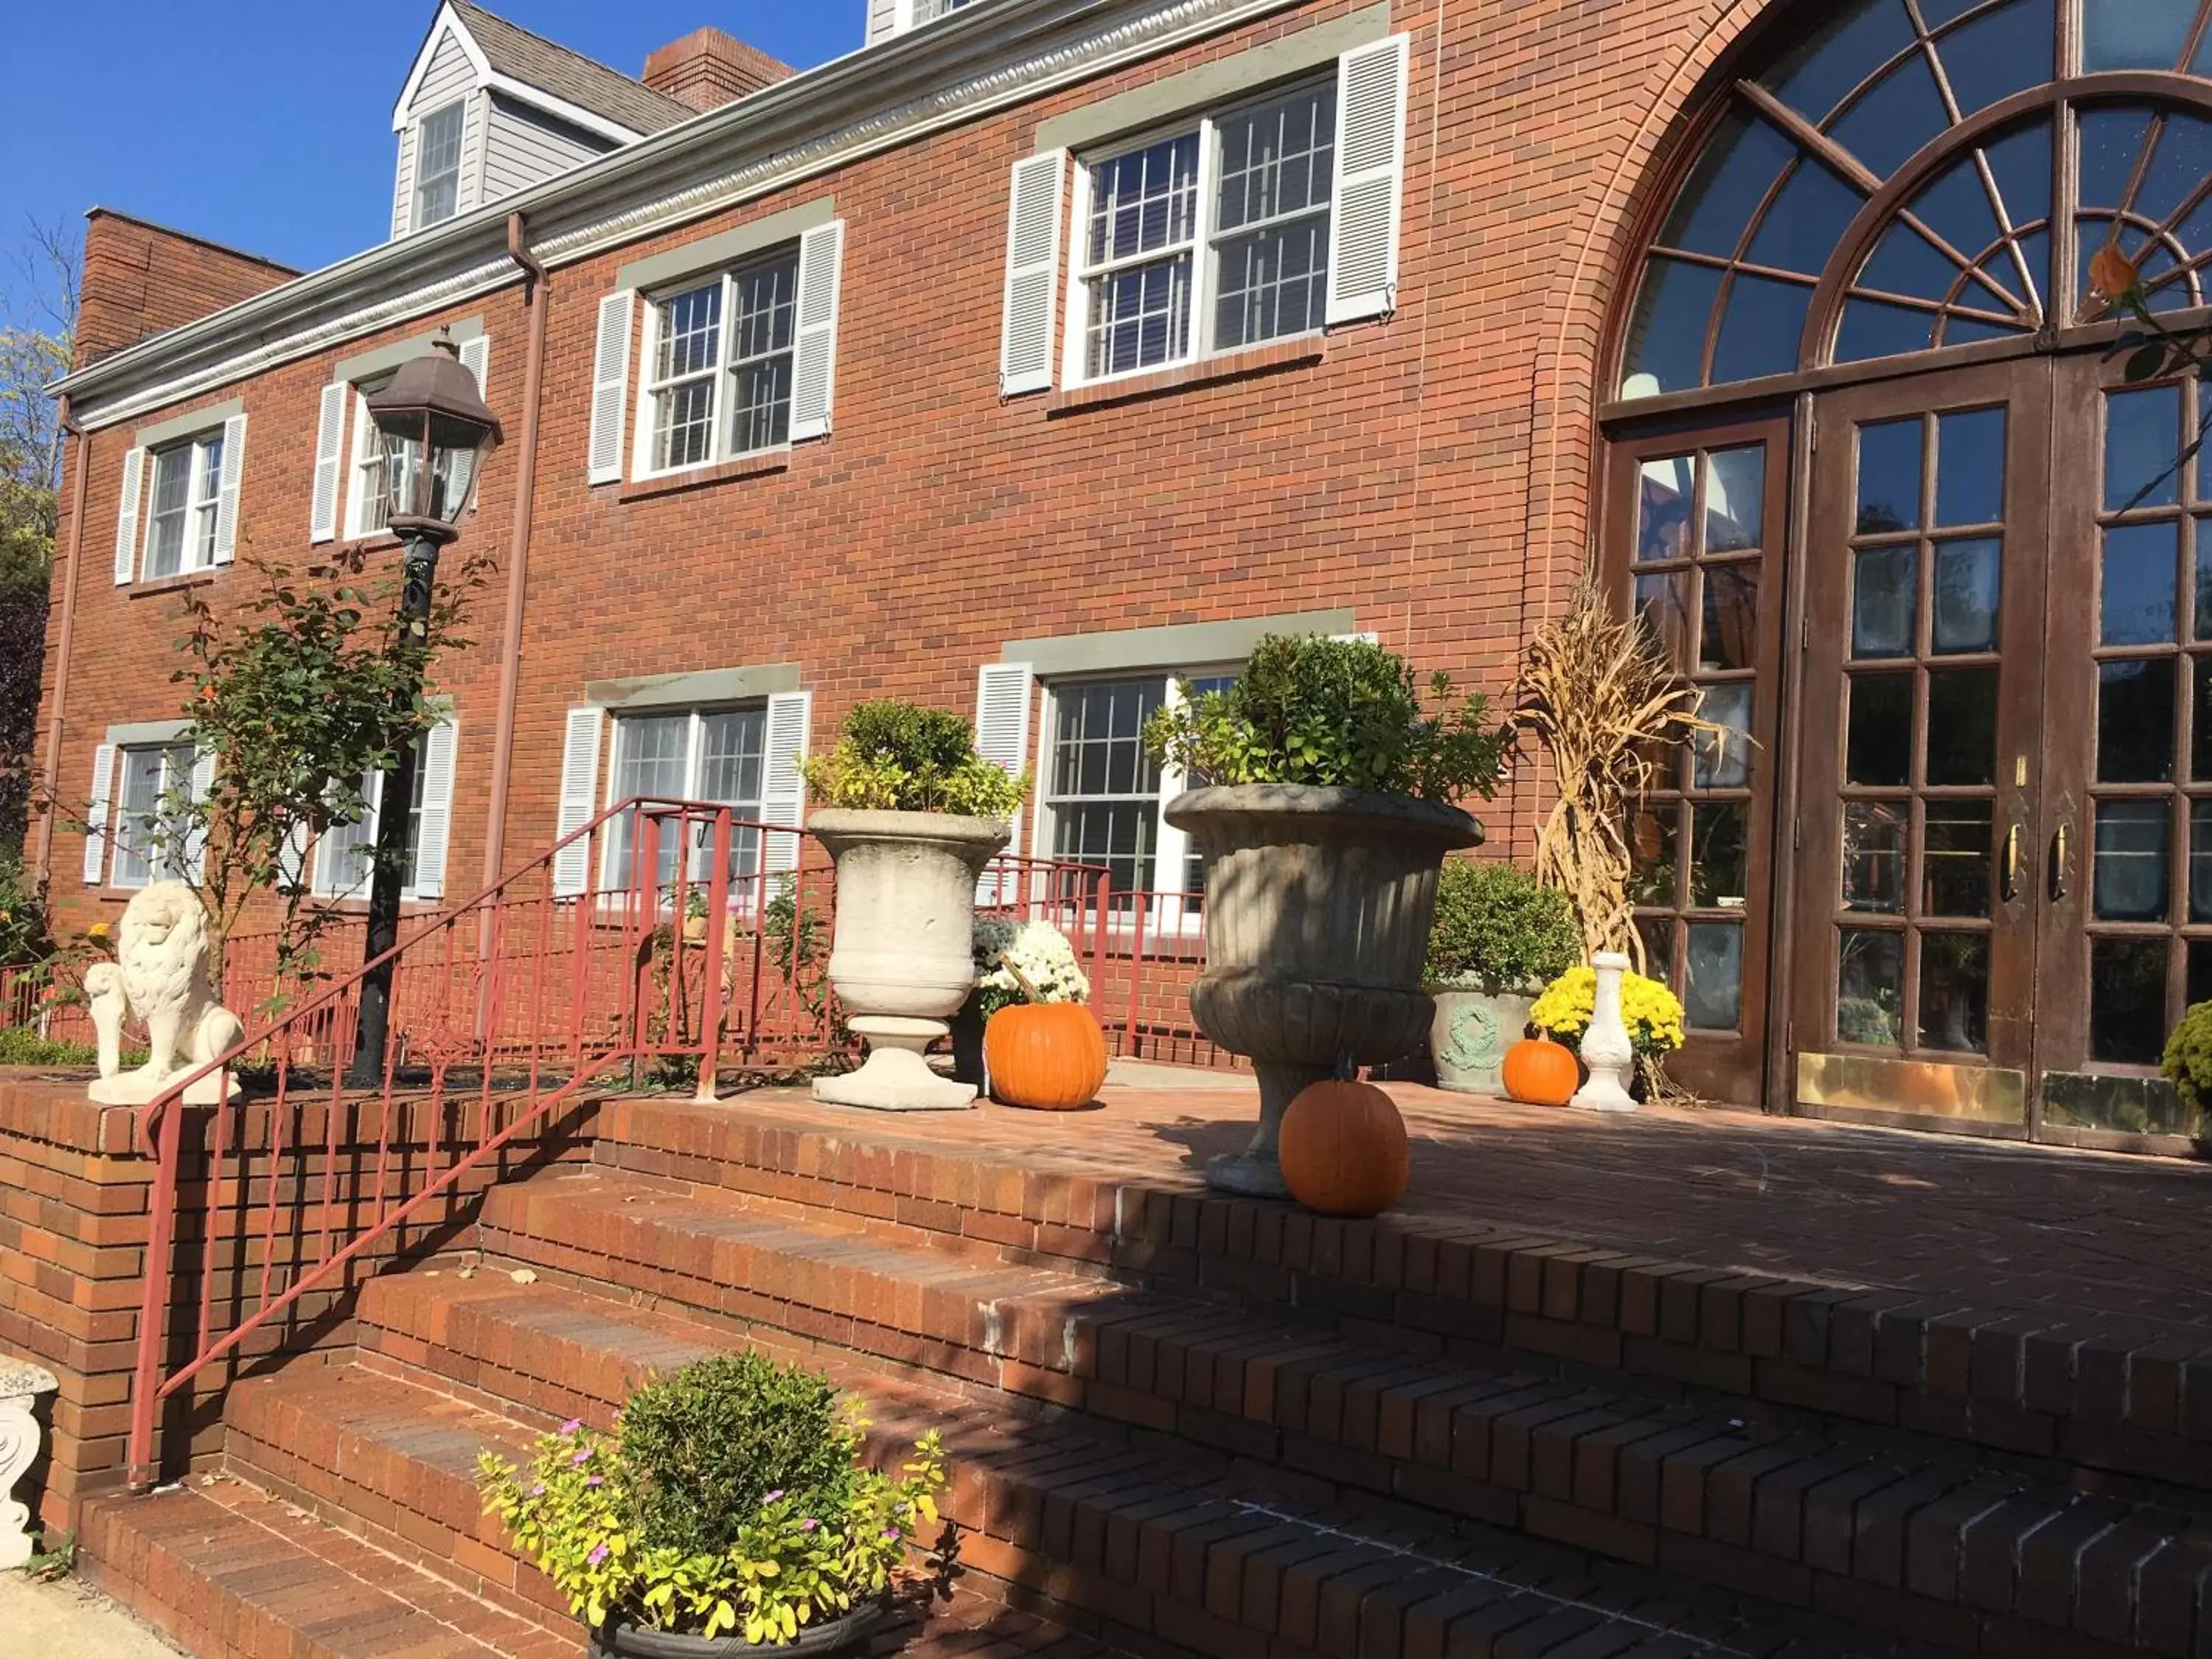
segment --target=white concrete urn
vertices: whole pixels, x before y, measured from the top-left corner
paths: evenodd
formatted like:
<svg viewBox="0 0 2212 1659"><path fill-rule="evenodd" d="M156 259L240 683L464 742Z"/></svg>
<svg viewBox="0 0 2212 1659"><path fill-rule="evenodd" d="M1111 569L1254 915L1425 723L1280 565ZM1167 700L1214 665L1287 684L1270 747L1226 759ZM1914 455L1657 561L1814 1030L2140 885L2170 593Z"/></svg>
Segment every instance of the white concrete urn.
<svg viewBox="0 0 2212 1659"><path fill-rule="evenodd" d="M22 1567L33 1553L28 1526L31 1518L28 1506L13 1497L13 1489L37 1458L42 1437L35 1413L38 1396L58 1389L57 1378L41 1365L0 1355L0 1571Z"/></svg>
<svg viewBox="0 0 2212 1659"><path fill-rule="evenodd" d="M1340 1058L1375 1065L1413 1051L1430 1027L1435 1006L1422 985L1441 864L1449 851L1480 844L1483 830L1472 816L1448 805L1325 786L1248 785L1198 789L1179 795L1167 808L1168 821L1191 834L1206 860L1205 915L1207 966L1189 993L1194 1019L1213 1042L1253 1060L1261 1088L1260 1125L1245 1151L1211 1160L1207 1181L1217 1189L1258 1196L1287 1196L1277 1156L1282 1115L1300 1090L1330 1075Z"/></svg>
<svg viewBox="0 0 2212 1659"><path fill-rule="evenodd" d="M1638 1109L1628 1089L1635 1064L1635 1050L1622 1013L1622 977L1631 966L1628 957L1618 952L1599 952L1591 958L1596 981L1593 1017L1580 1042L1579 1052L1589 1077L1568 1103L1575 1109L1624 1114Z"/></svg>
<svg viewBox="0 0 2212 1659"><path fill-rule="evenodd" d="M973 1104L975 1088L938 1075L923 1054L968 998L975 981L972 947L974 894L984 866L1010 840L1010 825L996 819L886 811L827 810L811 815L807 826L831 853L836 866L836 906L829 977L853 1029L869 1042L868 1058L853 1073L815 1080L813 1097L826 1103L884 1110L963 1109Z"/></svg>

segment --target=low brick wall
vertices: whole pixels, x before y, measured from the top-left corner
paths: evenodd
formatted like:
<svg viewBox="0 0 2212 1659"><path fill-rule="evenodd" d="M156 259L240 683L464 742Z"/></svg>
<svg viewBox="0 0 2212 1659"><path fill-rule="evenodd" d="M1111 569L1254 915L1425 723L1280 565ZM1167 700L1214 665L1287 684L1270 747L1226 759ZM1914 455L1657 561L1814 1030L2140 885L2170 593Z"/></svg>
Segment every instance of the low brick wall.
<svg viewBox="0 0 2212 1659"><path fill-rule="evenodd" d="M0 1070L0 1349L37 1359L58 1377L46 1449L18 1494L49 1528L74 1528L82 1499L123 1485L155 1163L137 1143L135 1110L97 1106L84 1099L85 1081L46 1072ZM425 1100L397 1101L387 1140L373 1103L340 1107L335 1126L323 1099L295 1101L278 1119L265 1103L243 1103L230 1111L212 1250L207 1225L209 1111L193 1112L186 1125L167 1325L171 1365L188 1358L204 1305L214 1332L228 1330L258 1304L264 1278L280 1290L295 1269L345 1245L370 1218L380 1158L388 1200L421 1190L434 1139L441 1168L483 1133L482 1119L520 1109L519 1097L469 1097L432 1109ZM350 1343L352 1287L391 1259L472 1244L477 1199L498 1178L544 1163L588 1157L599 1109L597 1098L573 1101L488 1169L421 1211L327 1288L319 1288L250 1337L230 1362L211 1367L163 1412L163 1474L170 1479L222 1450L221 1393L233 1377L266 1369L272 1356L306 1346Z"/></svg>

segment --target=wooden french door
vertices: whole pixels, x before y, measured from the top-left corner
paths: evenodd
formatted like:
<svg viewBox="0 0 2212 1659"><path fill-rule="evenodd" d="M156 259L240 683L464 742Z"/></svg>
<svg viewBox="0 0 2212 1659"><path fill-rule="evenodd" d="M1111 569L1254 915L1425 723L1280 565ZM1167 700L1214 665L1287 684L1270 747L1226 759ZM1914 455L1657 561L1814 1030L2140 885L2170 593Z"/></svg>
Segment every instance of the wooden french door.
<svg viewBox="0 0 2212 1659"><path fill-rule="evenodd" d="M2030 1133L2034 1091L2039 938L2048 920L2039 853L2064 808L2053 794L2044 738L2079 715L2049 697L2046 623L2063 623L2065 610L2049 605L2054 364L2039 359L1840 390L1819 398L1808 516L1800 768L1788 1034L1798 1109L2015 1134Z"/></svg>
<svg viewBox="0 0 2212 1659"><path fill-rule="evenodd" d="M1665 756L1630 832L1636 859L1633 898L1649 972L1672 984L1685 1005L1686 1048L1668 1061L1668 1075L1706 1098L1753 1106L1762 1103L1769 997L1776 785L1779 771L1782 620L1790 469L1790 419L1775 416L1615 441L1610 447L1607 536L1623 593L1676 671L1698 688L1702 716L1726 731Z"/></svg>

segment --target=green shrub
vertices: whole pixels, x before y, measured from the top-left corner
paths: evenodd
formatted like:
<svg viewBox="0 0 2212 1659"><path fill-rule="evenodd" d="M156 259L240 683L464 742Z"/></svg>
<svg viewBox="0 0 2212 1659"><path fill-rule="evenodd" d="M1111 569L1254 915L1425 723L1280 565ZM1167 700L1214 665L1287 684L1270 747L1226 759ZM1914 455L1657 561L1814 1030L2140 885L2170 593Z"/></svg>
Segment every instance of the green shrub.
<svg viewBox="0 0 2212 1659"><path fill-rule="evenodd" d="M94 1044L48 1039L29 1027L0 1027L0 1066L90 1066L97 1063L97 1050Z"/></svg>
<svg viewBox="0 0 2212 1659"><path fill-rule="evenodd" d="M621 1438L609 1442L574 1419L539 1438L525 1468L485 1451L477 1464L487 1508L593 1628L629 1625L713 1638L733 1633L750 1644L781 1644L885 1592L911 1551L927 1552L939 1521L936 1498L945 1482L939 1437L926 1434L896 1474L861 1465L860 1426L837 1419L835 1400L823 1379L746 1352L703 1360L641 1388L625 1408Z"/></svg>
<svg viewBox="0 0 2212 1659"><path fill-rule="evenodd" d="M1492 981L1507 990L1542 987L1582 960L1582 939L1571 907L1564 895L1539 885L1531 873L1508 862L1448 859L1440 874L1436 921L1430 939L1427 974L1430 983L1443 985L1462 980Z"/></svg>
<svg viewBox="0 0 2212 1659"><path fill-rule="evenodd" d="M29 872L24 868L18 851L0 846L0 967L38 962L51 953L54 946L42 897Z"/></svg>
<svg viewBox="0 0 2212 1659"><path fill-rule="evenodd" d="M2190 1106L2202 1112L2212 1108L2212 1002L2201 1002L2189 1006L2166 1042L2160 1068Z"/></svg>
<svg viewBox="0 0 2212 1659"><path fill-rule="evenodd" d="M1192 777L1222 785L1267 783L1340 786L1439 802L1494 793L1508 745L1505 732L1486 723L1486 701L1477 694L1455 701L1447 676L1437 675L1425 700L1408 663L1375 644L1322 637L1269 635L1260 641L1231 686L1158 711L1146 728L1145 741L1154 757Z"/></svg>
<svg viewBox="0 0 2212 1659"><path fill-rule="evenodd" d="M973 724L956 714L890 699L860 703L846 716L838 743L828 753L801 761L801 771L817 802L836 808L940 812L1006 819L1018 811L1027 787L1027 777L1015 778L975 752Z"/></svg>
<svg viewBox="0 0 2212 1659"><path fill-rule="evenodd" d="M744 1351L698 1362L644 1385L629 1400L623 1416L621 1453L631 1476L641 1530L686 1554L724 1550L772 1490L799 1493L803 1500L834 1491L850 1474L858 1437L840 1419L836 1396L823 1376L777 1364L756 1352Z"/></svg>

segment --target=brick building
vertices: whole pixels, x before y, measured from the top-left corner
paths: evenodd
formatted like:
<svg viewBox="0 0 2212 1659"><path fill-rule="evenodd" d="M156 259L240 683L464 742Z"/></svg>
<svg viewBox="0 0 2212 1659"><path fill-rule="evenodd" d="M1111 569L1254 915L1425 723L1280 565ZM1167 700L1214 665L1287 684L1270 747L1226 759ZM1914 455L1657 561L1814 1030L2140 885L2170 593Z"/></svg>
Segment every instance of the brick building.
<svg viewBox="0 0 2212 1659"><path fill-rule="evenodd" d="M772 823L801 811L791 757L872 694L975 708L993 756L1039 770L1022 846L1109 864L1124 890L1177 891L1192 872L1133 732L1181 677L1224 672L1269 629L1359 632L1495 694L1532 629L1594 561L1706 689L1706 713L1753 740L1686 757L1639 829L1646 932L1692 1008L1688 1077L1734 1100L2098 1144L2156 1144L2190 1127L2154 1066L2166 1025L2212 985L2208 673L2190 615L2212 467L2167 467L2202 418L2190 386L2122 389L2087 259L2117 239L2164 309L2198 306L2212 240L2212 32L2197 0L878 0L865 49L799 76L710 30L662 51L635 82L454 0L439 10L397 103L393 238L302 277L113 214L92 220L40 763L51 795L102 833L45 818L37 842L66 921L105 915L149 872L134 815L198 763L167 684L179 587L233 602L253 559L297 563L354 543L392 568L362 395L446 329L507 425L461 544L500 561L470 655L440 672L453 712L422 769L414 897L468 893L608 801L647 790L722 799ZM1534 783L1490 811L1494 842L1527 835ZM314 875L341 893L357 871L334 841Z"/></svg>

